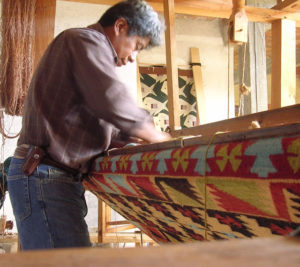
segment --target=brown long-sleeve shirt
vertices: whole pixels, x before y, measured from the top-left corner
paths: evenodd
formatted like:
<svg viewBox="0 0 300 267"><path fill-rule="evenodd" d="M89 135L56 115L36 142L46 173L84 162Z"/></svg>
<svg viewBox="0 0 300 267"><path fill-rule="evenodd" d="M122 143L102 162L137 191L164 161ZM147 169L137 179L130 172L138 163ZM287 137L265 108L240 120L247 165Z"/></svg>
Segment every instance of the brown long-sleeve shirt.
<svg viewBox="0 0 300 267"><path fill-rule="evenodd" d="M118 133L117 129L130 136L135 129L151 119L145 111L139 108L129 94L125 85L119 81L115 70L117 59L117 55L109 40L105 34L101 25L97 23L86 28L79 28L66 30L56 37L47 49L38 66L33 76L26 100L21 133L18 144L28 144L44 147L53 159L65 165L85 172L91 159L108 148L113 137Z"/></svg>

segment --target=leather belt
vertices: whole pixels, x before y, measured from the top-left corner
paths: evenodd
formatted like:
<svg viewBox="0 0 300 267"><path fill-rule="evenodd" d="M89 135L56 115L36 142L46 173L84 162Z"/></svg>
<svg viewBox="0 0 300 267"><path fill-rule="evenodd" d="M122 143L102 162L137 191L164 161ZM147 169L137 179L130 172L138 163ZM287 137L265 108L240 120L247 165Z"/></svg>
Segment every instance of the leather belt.
<svg viewBox="0 0 300 267"><path fill-rule="evenodd" d="M25 159L25 161L22 167L22 170L25 175L31 175L39 164L44 164L52 166L58 168L71 174L75 176L77 176L81 173L77 170L69 167L65 165L53 160L45 151L45 150L37 146L32 146L25 144L18 146L13 157L21 159Z"/></svg>
<svg viewBox="0 0 300 267"><path fill-rule="evenodd" d="M63 170L73 175L75 175L79 174L79 171L75 169L69 167L53 160L48 156L47 155L42 158L41 163L44 164L52 166Z"/></svg>

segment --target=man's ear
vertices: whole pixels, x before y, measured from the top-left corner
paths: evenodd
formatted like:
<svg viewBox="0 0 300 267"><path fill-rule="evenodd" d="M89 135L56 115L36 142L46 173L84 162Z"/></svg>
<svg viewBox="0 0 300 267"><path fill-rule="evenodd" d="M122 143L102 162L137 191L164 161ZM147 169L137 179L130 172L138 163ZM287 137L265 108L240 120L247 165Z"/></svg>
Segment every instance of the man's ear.
<svg viewBox="0 0 300 267"><path fill-rule="evenodd" d="M127 23L126 19L122 18L118 18L115 22L114 25L114 29L116 36L117 36L123 33L127 33L125 34L127 35L129 27L128 23Z"/></svg>

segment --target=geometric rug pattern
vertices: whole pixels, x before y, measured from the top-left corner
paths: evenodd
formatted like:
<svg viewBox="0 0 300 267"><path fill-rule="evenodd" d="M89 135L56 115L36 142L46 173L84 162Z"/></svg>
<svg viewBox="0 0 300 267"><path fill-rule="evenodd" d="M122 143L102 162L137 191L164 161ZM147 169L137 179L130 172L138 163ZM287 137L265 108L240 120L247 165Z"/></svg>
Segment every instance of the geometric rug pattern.
<svg viewBox="0 0 300 267"><path fill-rule="evenodd" d="M86 187L124 217L156 241L160 243L239 238L264 237L275 235L286 235L300 226L300 135L298 136L266 138L259 139L208 145L196 145L187 147L123 155L100 157L95 160L92 170L84 182Z"/></svg>
<svg viewBox="0 0 300 267"><path fill-rule="evenodd" d="M167 86L167 79L166 68L158 67L151 68L141 67L140 70L141 93L143 106L153 117L156 123L162 131L165 131L169 124L168 99ZM197 113L196 106L196 95L194 85L194 81L191 70L179 70L178 82L179 92L179 107L180 123L182 128L187 128L196 126Z"/></svg>

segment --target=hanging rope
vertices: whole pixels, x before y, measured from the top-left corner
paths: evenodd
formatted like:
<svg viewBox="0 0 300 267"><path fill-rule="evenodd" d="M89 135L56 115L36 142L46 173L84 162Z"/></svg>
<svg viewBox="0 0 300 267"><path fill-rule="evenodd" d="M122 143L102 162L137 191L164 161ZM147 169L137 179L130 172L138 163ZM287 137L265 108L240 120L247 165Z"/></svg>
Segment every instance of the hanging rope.
<svg viewBox="0 0 300 267"><path fill-rule="evenodd" d="M15 135L9 135L9 133L7 134L5 129L4 114L4 110L2 110L4 109L0 110L0 132L4 138L11 139L17 138L20 134L20 132Z"/></svg>
<svg viewBox="0 0 300 267"><path fill-rule="evenodd" d="M33 69L33 52L35 5L37 0L2 0L1 28L2 40L3 40L0 61L1 59L0 82L0 90L1 104L7 114L12 115L22 115L25 97L26 96Z"/></svg>
<svg viewBox="0 0 300 267"><path fill-rule="evenodd" d="M240 103L239 107L238 116L241 116L242 114L243 107L244 103L244 96L249 94L251 90L250 88L245 85L245 71L246 57L247 43L244 43L243 48L243 55L242 72L242 79L241 84L239 89L240 91Z"/></svg>

